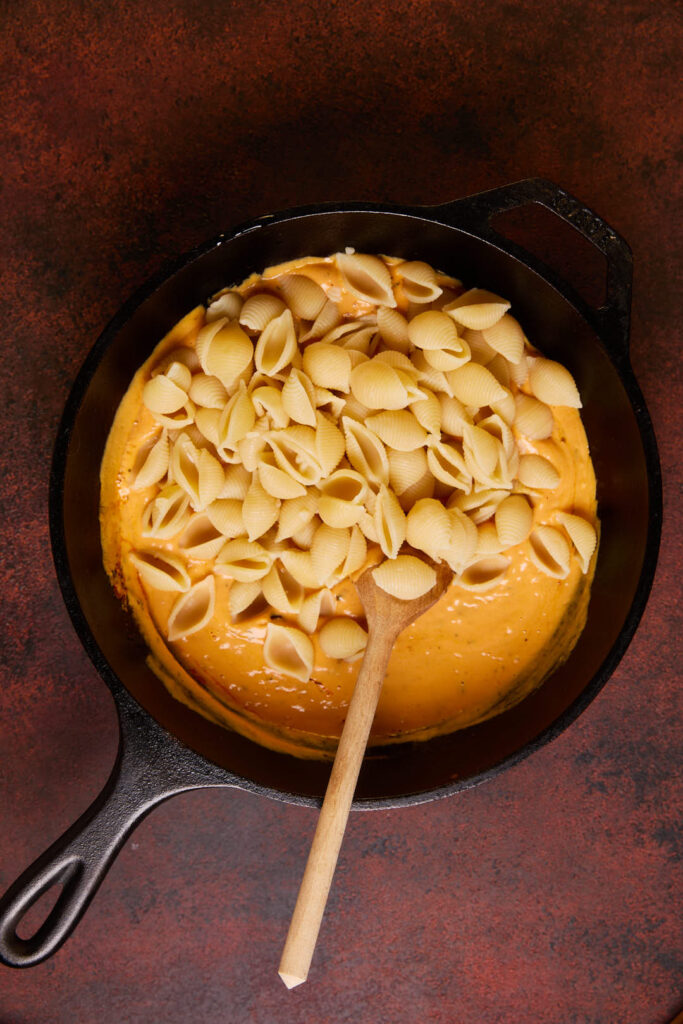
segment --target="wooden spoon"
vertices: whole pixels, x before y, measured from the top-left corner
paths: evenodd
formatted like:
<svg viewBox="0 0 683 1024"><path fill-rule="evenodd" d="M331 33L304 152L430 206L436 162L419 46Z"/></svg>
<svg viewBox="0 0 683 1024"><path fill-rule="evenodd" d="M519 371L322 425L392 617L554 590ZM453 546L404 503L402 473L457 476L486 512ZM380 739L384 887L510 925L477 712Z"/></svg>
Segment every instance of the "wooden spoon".
<svg viewBox="0 0 683 1024"><path fill-rule="evenodd" d="M344 725L279 967L280 976L287 987L292 988L306 981L308 974L368 738L393 645L399 634L438 600L451 581L452 571L443 563L431 563L437 574L437 582L427 593L416 599L404 600L393 597L376 585L370 567L355 584L365 611L368 627L368 642Z"/></svg>

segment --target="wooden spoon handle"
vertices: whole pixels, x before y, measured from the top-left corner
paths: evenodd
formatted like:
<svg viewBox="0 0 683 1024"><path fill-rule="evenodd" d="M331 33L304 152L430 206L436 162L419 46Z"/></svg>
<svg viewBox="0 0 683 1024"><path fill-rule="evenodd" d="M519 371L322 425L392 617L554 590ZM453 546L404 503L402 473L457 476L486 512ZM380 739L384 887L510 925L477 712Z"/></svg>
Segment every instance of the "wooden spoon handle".
<svg viewBox="0 0 683 1024"><path fill-rule="evenodd" d="M364 657L349 707L288 933L279 968L280 976L288 989L302 983L307 978L362 762L395 636L371 629Z"/></svg>

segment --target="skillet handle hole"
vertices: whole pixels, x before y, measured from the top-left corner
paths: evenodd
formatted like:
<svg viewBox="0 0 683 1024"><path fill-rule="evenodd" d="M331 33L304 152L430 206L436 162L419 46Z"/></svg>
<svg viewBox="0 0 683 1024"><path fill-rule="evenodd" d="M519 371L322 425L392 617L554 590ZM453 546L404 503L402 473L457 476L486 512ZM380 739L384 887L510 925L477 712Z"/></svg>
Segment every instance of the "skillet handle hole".
<svg viewBox="0 0 683 1024"><path fill-rule="evenodd" d="M498 233L531 253L571 284L587 304L597 310L607 303L607 276L608 268L606 256L578 230L538 203L533 201L526 205L496 213L491 217L490 226Z"/></svg>
<svg viewBox="0 0 683 1024"><path fill-rule="evenodd" d="M26 942L33 940L40 930L47 922L57 906L64 890L64 885L63 881L58 881L42 891L41 893L29 907L17 923L15 932L19 939Z"/></svg>

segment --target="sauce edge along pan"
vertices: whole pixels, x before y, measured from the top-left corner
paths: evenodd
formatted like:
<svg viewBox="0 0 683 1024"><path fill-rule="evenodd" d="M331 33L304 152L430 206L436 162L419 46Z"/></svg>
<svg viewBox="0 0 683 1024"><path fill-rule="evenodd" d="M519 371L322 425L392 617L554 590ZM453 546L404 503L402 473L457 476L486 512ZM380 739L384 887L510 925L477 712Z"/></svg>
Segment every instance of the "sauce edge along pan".
<svg viewBox="0 0 683 1024"><path fill-rule="evenodd" d="M651 422L628 357L632 260L627 244L593 212L553 183L536 177L431 208L355 203L303 207L252 220L190 252L143 286L119 311L88 355L67 401L56 442L50 485L50 529L55 566L67 609L85 649L112 693L121 726L116 762L104 789L84 814L18 878L0 901L0 960L12 967L32 966L52 955L72 932L129 833L152 808L176 793L203 787L234 787L296 804L320 805L331 765L275 753L209 722L172 699L145 664L145 647L111 588L102 566L99 530L99 466L113 416L135 372L164 335L186 313L220 289L266 267L305 255L324 256L349 246L361 251L424 260L472 285L505 295L531 340L546 355L565 364L576 379L583 401L582 415L597 477L601 540L586 627L568 660L520 704L484 723L434 740L376 748L366 755L354 802L355 809L383 809L425 802L471 787L516 763L563 731L591 702L624 655L645 606L656 567L662 512L659 460ZM606 304L594 309L542 262L495 231L490 222L499 213L539 203L577 230L606 257ZM32 938L19 938L16 928L31 905L54 884L63 886L52 909Z"/></svg>

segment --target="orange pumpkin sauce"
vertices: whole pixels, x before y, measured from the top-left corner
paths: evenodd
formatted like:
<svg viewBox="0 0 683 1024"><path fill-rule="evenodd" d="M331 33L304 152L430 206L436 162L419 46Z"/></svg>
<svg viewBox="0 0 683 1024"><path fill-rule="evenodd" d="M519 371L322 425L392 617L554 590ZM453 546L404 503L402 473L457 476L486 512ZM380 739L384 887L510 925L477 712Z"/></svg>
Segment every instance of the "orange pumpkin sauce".
<svg viewBox="0 0 683 1024"><path fill-rule="evenodd" d="M149 665L176 698L210 719L271 748L303 757L333 757L361 661L332 661L324 655L314 635L315 665L311 679L305 684L264 665L263 644L270 615L284 620L268 610L231 621L228 606L229 580L216 574L216 606L213 618L203 630L171 643L165 639L166 622L178 594L156 590L142 582L127 555L151 545L141 532L141 513L156 492L156 486L137 491L130 487L144 452L159 428L141 400L142 390L154 366L177 346L193 346L206 312L199 306L175 326L140 369L120 405L108 441L101 469L101 529L105 567L119 596L126 601L149 649ZM569 655L585 623L595 556L586 576L573 555L569 576L562 580L547 576L530 561L525 542L505 553L512 561L503 580L492 589L477 594L453 584L438 603L399 636L390 661L371 734L371 744L427 738L480 722L518 703ZM595 479L580 415L575 409L554 407L555 427L548 441L521 441L522 450L547 457L560 472L560 486L533 498L534 524L550 522L554 508L596 519ZM336 615L348 614L364 621L353 583L348 579L335 587ZM322 283L330 270L320 261L302 261L266 271L265 280L304 264L308 273ZM187 561L192 583L206 575L207 561ZM177 543L154 540L154 550L178 553ZM355 300L343 312L353 315L367 311ZM244 295L254 288L255 276L240 286Z"/></svg>

